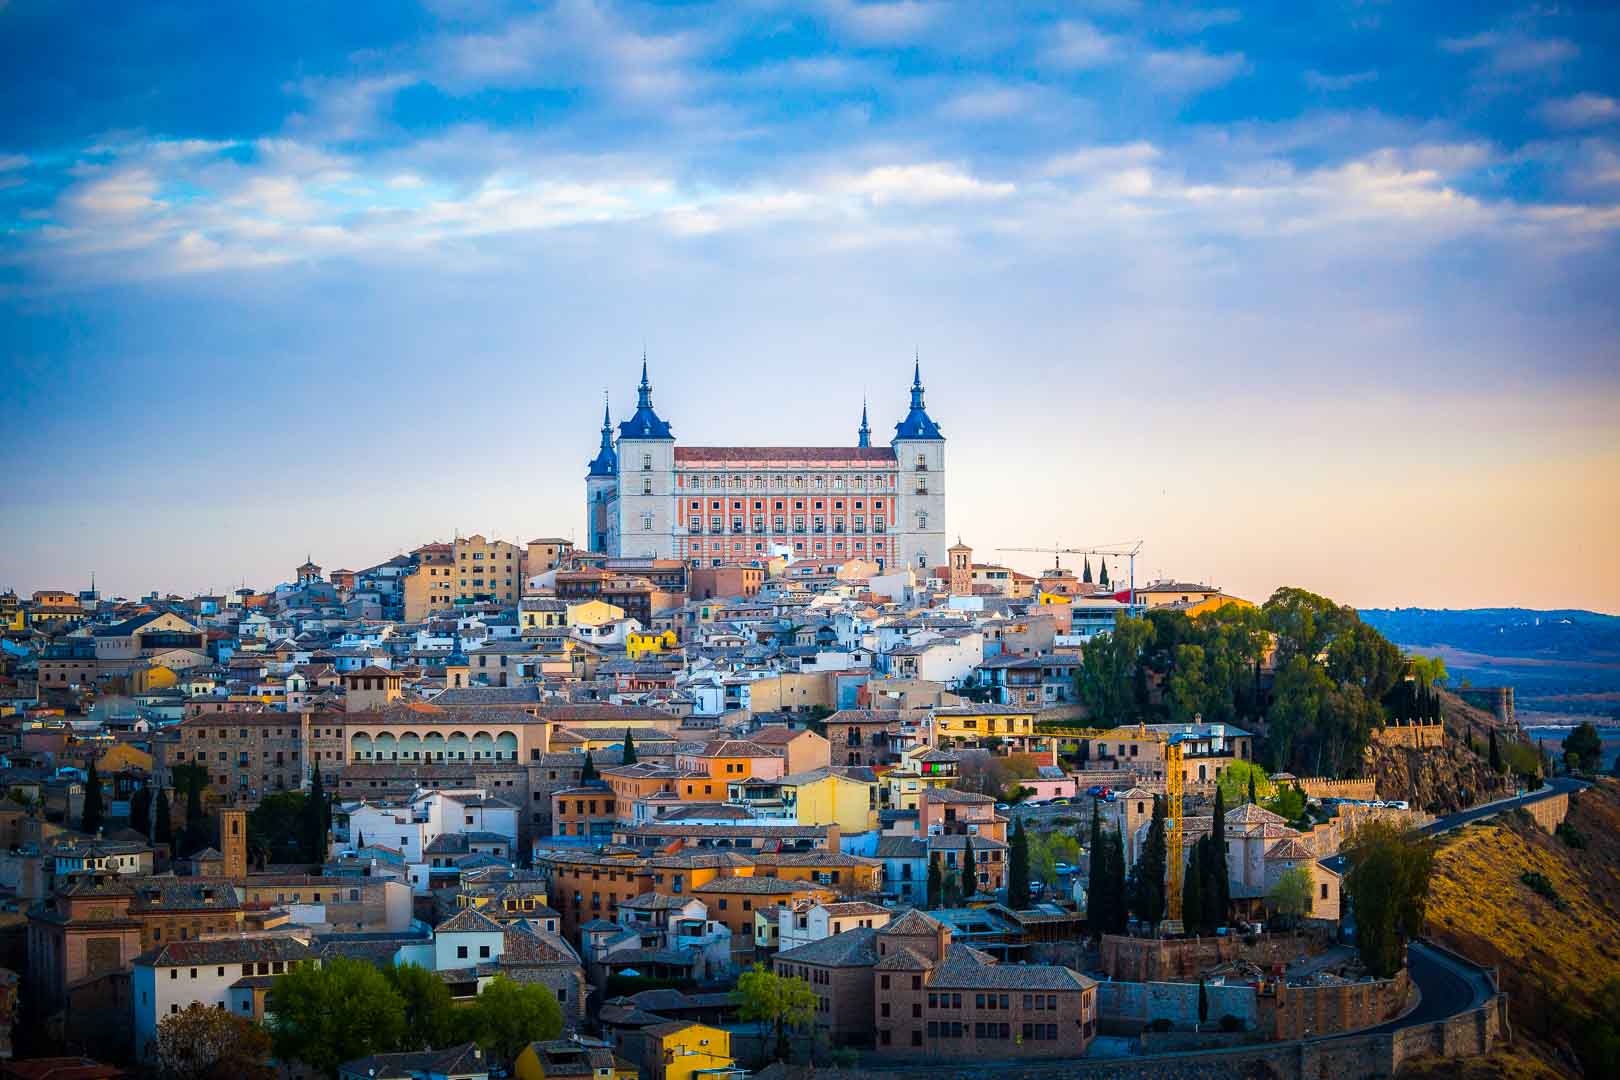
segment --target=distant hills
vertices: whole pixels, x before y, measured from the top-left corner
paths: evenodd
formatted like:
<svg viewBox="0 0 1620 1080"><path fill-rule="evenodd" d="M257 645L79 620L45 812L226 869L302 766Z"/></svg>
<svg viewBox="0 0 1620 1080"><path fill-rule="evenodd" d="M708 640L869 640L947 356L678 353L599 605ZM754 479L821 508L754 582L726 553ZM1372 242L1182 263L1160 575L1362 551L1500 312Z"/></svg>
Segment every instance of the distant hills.
<svg viewBox="0 0 1620 1080"><path fill-rule="evenodd" d="M1360 610L1361 618L1392 641L1410 651L1443 656L1451 675L1450 685L1513 685L1522 721L1529 724L1620 716L1620 617L1574 609L1540 611L1520 608L1490 608L1459 610L1402 608Z"/></svg>

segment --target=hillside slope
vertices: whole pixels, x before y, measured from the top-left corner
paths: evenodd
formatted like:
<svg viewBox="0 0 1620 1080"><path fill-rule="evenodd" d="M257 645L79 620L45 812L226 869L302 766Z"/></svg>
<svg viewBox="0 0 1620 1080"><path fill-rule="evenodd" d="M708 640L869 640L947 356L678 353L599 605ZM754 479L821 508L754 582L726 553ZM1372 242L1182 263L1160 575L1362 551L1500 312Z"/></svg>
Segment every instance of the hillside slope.
<svg viewBox="0 0 1620 1080"><path fill-rule="evenodd" d="M1453 695L1441 691L1440 698L1447 738L1444 748L1417 750L1373 744L1367 750L1366 773L1374 778L1380 798L1408 800L1416 807L1438 814L1448 813L1512 793L1513 782L1491 770L1487 761L1468 748L1471 741L1487 744L1492 729L1498 729L1503 740L1517 734L1500 726L1492 714L1469 705Z"/></svg>
<svg viewBox="0 0 1620 1080"><path fill-rule="evenodd" d="M1571 1069L1574 1048L1591 1027L1591 1018L1603 1008L1600 993L1605 983L1620 977L1620 782L1607 780L1573 799L1568 822L1583 836L1586 847L1579 850L1540 830L1521 812L1488 825L1471 826L1446 839L1439 855L1428 911L1430 935L1474 960L1498 968L1503 989L1510 995L1514 1029L1552 1062ZM1540 895L1521 878L1527 872L1540 874L1556 897Z"/></svg>

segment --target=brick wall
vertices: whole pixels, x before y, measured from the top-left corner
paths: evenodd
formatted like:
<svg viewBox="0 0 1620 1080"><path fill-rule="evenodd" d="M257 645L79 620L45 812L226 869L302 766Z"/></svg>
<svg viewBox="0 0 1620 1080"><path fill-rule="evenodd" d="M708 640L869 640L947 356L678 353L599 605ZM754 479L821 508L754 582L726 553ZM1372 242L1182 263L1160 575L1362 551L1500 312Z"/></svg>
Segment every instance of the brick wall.
<svg viewBox="0 0 1620 1080"><path fill-rule="evenodd" d="M1179 1028L1192 1028L1198 1021L1199 984L1185 982L1105 982L1098 985L1099 1019L1129 1031L1160 1019L1168 1019ZM1216 1025L1224 1015L1236 1015L1252 1028L1257 1024L1259 1017L1256 988L1245 984L1206 984L1209 1001L1209 1022Z"/></svg>
<svg viewBox="0 0 1620 1080"><path fill-rule="evenodd" d="M1410 986L1405 970L1392 979L1323 986L1292 986L1274 983L1258 996L1260 1029L1274 1040L1289 1040L1335 1032L1351 1031L1379 1024L1400 1013L1407 1000Z"/></svg>
<svg viewBox="0 0 1620 1080"><path fill-rule="evenodd" d="M1131 982L1153 982L1197 977L1202 971L1229 960L1242 959L1263 966L1290 962L1313 951L1315 938L1301 935L1258 935L1251 944L1249 938L1236 935L1187 939L1151 939L1104 935L1100 945L1100 965L1111 978Z"/></svg>
<svg viewBox="0 0 1620 1080"><path fill-rule="evenodd" d="M1525 804L1524 808L1542 829L1550 833L1567 817L1569 806L1569 798L1567 794L1561 793L1541 800Z"/></svg>

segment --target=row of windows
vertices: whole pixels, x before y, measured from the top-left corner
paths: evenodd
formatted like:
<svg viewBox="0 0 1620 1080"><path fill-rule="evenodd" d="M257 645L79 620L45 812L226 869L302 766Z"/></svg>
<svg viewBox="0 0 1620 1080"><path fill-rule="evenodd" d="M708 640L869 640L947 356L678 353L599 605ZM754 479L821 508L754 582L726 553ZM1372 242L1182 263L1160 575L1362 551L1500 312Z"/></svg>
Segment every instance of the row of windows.
<svg viewBox="0 0 1620 1080"><path fill-rule="evenodd" d="M824 477L784 476L779 475L768 477L758 473L750 477L711 475L706 478L701 475L678 473L678 485L690 490L744 490L763 491L769 488L776 491L829 490L838 491L893 490L895 478L892 474L878 473L864 475ZM652 471L651 455L643 455L643 471Z"/></svg>
<svg viewBox="0 0 1620 1080"><path fill-rule="evenodd" d="M731 500L730 509L734 511L741 511L746 508L745 500ZM723 500L711 500L709 510L720 511L726 508ZM784 500L774 500L771 509L781 513L787 508ZM884 499L873 499L871 508L876 512L885 509ZM845 501L841 499L832 500L832 509L836 511L845 510ZM760 511L765 510L765 500L753 500L751 510ZM864 500L851 500L852 504L851 509L858 511L866 509ZM690 503L690 509L694 511L702 511L703 501L694 499ZM806 509L805 500L794 500L792 510L801 511ZM822 510L826 508L823 500L813 500L809 509Z"/></svg>

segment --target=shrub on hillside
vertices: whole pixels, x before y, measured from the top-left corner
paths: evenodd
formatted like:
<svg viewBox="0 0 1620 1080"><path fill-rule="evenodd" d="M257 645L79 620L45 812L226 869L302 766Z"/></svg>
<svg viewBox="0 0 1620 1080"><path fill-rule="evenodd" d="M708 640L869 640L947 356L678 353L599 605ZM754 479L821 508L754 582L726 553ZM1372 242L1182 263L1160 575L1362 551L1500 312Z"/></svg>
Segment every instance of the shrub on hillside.
<svg viewBox="0 0 1620 1080"><path fill-rule="evenodd" d="M1582 850L1588 846L1585 836L1574 826L1566 821L1558 825L1554 833L1567 846L1573 849Z"/></svg>
<svg viewBox="0 0 1620 1080"><path fill-rule="evenodd" d="M1220 1027L1221 1031L1229 1033L1240 1032L1244 1030L1245 1026L1244 1021L1236 1015L1230 1014L1222 1015L1220 1022Z"/></svg>
<svg viewBox="0 0 1620 1080"><path fill-rule="evenodd" d="M1534 892L1546 899L1562 911L1564 903L1550 880L1544 875L1537 871L1527 871L1521 875L1521 881Z"/></svg>

